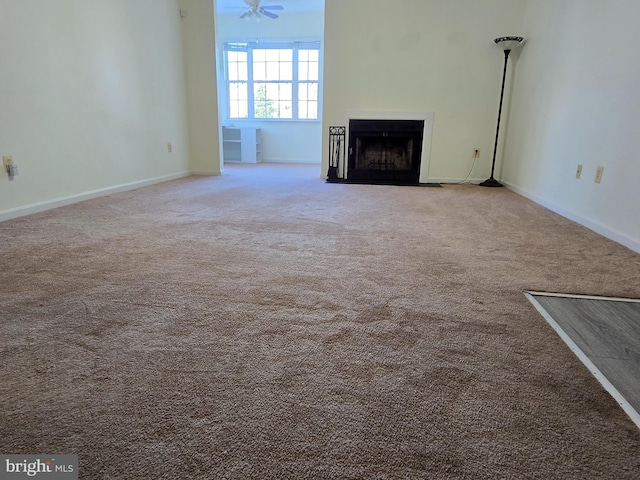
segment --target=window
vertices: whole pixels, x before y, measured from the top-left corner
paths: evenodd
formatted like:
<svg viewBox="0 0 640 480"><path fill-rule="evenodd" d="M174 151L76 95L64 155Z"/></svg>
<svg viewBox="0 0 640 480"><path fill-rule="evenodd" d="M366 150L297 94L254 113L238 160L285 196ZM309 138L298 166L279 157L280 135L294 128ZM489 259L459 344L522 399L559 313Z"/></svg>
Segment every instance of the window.
<svg viewBox="0 0 640 480"><path fill-rule="evenodd" d="M256 42L254 43L225 43L224 47L228 104L227 114L230 119L318 119L319 93L319 42L300 42L282 43Z"/></svg>

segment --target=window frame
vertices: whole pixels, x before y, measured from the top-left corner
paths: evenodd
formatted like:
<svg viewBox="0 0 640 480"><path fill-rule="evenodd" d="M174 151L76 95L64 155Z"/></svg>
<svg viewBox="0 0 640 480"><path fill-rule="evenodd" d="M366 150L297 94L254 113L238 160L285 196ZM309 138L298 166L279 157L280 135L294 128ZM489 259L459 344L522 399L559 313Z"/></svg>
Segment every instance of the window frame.
<svg viewBox="0 0 640 480"><path fill-rule="evenodd" d="M307 40L282 41L260 40L253 41L241 40L228 40L223 43L223 60L225 107L225 120L236 122L317 122L321 121L322 91L321 83L322 77L322 65L321 44L320 40ZM269 83L275 84L280 83L291 84L292 93L291 108L291 118L267 117L255 117L255 85ZM284 50L292 50L292 80L255 80L253 71L254 61L254 50ZM299 102L304 101L299 98L299 87L303 84L317 84L317 118L299 118L300 111ZM318 71L317 80L299 80L299 50L314 50L318 52ZM247 117L231 117L231 85L236 83L246 83L247 92ZM228 53L233 51L246 52L247 56L247 80L230 80Z"/></svg>

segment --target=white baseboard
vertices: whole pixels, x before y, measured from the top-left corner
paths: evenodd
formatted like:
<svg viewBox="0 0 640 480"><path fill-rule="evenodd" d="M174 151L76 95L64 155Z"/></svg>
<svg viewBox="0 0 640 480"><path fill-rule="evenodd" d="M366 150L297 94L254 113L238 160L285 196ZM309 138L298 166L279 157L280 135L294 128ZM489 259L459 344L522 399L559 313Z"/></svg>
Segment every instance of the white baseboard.
<svg viewBox="0 0 640 480"><path fill-rule="evenodd" d="M518 194L533 201L558 214L566 218L582 225L589 229L634 251L640 254L640 242L612 229L611 228L596 221L583 217L560 207L517 186L511 184L507 182L501 181L506 187Z"/></svg>
<svg viewBox="0 0 640 480"><path fill-rule="evenodd" d="M470 178L466 179L462 178L447 178L441 177L431 178L431 176L428 180L429 183L455 184L473 184L477 185L487 179L485 178Z"/></svg>
<svg viewBox="0 0 640 480"><path fill-rule="evenodd" d="M307 165L311 164L320 166L321 162L317 160L306 159L296 160L295 161L287 159L272 159L274 158L267 159L263 158L262 163L288 164L294 165L299 164Z"/></svg>
<svg viewBox="0 0 640 480"><path fill-rule="evenodd" d="M193 174L191 171L181 173L158 177L99 189L59 198L31 204L11 209L0 211L0 222L68 205L103 196L165 182L189 176Z"/></svg>

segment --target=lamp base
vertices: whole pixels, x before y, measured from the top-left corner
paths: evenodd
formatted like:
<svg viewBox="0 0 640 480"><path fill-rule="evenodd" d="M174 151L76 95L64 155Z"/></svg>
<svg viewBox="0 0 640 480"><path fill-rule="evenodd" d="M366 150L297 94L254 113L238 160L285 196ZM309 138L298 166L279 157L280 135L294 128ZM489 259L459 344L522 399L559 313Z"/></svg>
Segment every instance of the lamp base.
<svg viewBox="0 0 640 480"><path fill-rule="evenodd" d="M479 186L488 187L503 187L503 185L492 177L479 184Z"/></svg>

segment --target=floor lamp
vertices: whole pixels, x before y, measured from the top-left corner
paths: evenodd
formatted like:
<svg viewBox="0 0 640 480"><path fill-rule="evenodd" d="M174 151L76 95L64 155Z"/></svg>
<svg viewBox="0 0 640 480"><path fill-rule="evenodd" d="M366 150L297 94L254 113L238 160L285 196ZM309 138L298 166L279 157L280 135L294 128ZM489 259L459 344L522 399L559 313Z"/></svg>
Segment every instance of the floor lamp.
<svg viewBox="0 0 640 480"><path fill-rule="evenodd" d="M480 186L489 187L502 187L503 185L494 178L494 174L498 141L501 116L504 93L508 59L511 50L522 45L524 38L516 36L507 36L503 37L495 38L494 42L504 50L504 64L500 99L496 133L493 155L491 174L490 178L481 183Z"/></svg>

